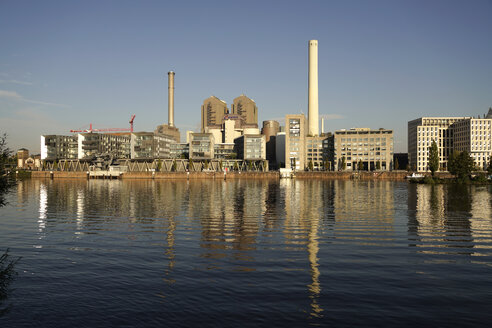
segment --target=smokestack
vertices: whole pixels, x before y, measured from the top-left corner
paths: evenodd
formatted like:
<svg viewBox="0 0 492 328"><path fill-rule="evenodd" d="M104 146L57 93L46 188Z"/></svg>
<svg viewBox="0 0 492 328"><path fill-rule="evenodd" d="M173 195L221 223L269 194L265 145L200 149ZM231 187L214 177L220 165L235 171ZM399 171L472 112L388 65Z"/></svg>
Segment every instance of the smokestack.
<svg viewBox="0 0 492 328"><path fill-rule="evenodd" d="M309 62L308 85L308 131L309 135L314 136L319 135L318 108L318 40L309 40Z"/></svg>
<svg viewBox="0 0 492 328"><path fill-rule="evenodd" d="M174 126L174 77L175 73L173 71L169 71L171 72L168 72L168 125L170 126Z"/></svg>

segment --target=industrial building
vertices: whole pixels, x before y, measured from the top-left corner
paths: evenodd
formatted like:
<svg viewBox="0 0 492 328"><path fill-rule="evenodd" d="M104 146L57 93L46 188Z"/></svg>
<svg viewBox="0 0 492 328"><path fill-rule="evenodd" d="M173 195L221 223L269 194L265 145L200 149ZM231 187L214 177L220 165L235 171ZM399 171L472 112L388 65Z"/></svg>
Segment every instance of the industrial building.
<svg viewBox="0 0 492 328"><path fill-rule="evenodd" d="M227 106L226 102L214 96L212 96L206 99L205 99L201 108L201 132L204 133L206 132L206 128L216 128L220 129L223 122L223 118L228 112Z"/></svg>
<svg viewBox="0 0 492 328"><path fill-rule="evenodd" d="M272 120L268 120L263 122L263 126L261 132L261 134L265 136L266 148L266 158L269 162L269 168L277 168L276 155L276 137L280 130L280 126L278 121Z"/></svg>
<svg viewBox="0 0 492 328"><path fill-rule="evenodd" d="M231 114L240 116L242 120L245 127L254 127L258 128L258 109L253 99L249 98L243 94L233 100L233 104L231 106Z"/></svg>

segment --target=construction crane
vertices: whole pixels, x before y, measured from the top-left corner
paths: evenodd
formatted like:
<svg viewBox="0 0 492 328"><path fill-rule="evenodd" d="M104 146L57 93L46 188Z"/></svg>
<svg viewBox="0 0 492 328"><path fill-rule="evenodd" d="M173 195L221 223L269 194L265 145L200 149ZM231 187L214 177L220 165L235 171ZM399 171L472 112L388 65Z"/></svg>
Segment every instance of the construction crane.
<svg viewBox="0 0 492 328"><path fill-rule="evenodd" d="M112 128L98 129L94 129L92 128L92 124L91 122L88 129L71 130L69 131L73 133L78 132L86 132L90 133L95 132L133 132L133 125L135 117L135 114L133 114L130 119L129 124L130 122L130 128Z"/></svg>

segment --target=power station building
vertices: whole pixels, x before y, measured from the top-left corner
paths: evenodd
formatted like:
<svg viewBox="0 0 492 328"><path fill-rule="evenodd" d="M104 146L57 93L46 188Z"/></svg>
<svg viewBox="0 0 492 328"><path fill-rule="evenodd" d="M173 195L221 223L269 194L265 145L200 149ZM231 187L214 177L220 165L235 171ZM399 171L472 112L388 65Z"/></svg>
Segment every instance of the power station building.
<svg viewBox="0 0 492 328"><path fill-rule="evenodd" d="M226 102L214 96L212 96L206 99L205 99L201 108L201 132L204 133L206 132L207 128L216 128L220 129L222 125L224 117L228 112L228 110Z"/></svg>
<svg viewBox="0 0 492 328"><path fill-rule="evenodd" d="M258 128L258 110L255 101L242 94L233 100L233 104L231 106L231 114L241 116L243 126L248 127L254 127Z"/></svg>

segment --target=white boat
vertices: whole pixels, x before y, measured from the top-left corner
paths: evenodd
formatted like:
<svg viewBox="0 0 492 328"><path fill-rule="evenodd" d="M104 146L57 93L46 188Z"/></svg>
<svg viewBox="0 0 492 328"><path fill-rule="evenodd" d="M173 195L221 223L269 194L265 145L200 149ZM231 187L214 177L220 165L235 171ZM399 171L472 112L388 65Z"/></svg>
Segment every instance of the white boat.
<svg viewBox="0 0 492 328"><path fill-rule="evenodd" d="M408 179L418 179L426 177L422 174L412 173L413 174L405 177Z"/></svg>

